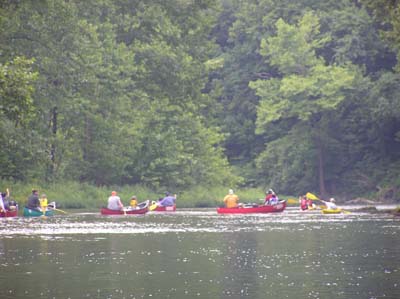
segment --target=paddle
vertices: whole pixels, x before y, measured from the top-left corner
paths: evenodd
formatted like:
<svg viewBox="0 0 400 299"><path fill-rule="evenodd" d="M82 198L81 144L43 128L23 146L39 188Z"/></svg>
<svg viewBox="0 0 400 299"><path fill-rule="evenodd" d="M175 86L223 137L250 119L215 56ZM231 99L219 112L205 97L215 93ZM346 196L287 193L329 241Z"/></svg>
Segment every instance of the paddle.
<svg viewBox="0 0 400 299"><path fill-rule="evenodd" d="M315 195L309 192L307 192L306 195L307 198L313 200L320 200L321 202L321 199L320 199Z"/></svg>
<svg viewBox="0 0 400 299"><path fill-rule="evenodd" d="M69 213L65 211L60 209L52 208L51 207L52 210L63 213L63 214L67 214Z"/></svg>

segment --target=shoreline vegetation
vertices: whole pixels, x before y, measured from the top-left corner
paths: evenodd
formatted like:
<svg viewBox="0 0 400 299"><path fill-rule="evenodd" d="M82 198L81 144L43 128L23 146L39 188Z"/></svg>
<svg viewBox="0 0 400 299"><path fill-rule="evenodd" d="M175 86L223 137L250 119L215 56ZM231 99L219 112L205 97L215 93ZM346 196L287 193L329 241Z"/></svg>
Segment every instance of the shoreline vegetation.
<svg viewBox="0 0 400 299"><path fill-rule="evenodd" d="M124 205L129 205L129 200L133 195L137 196L139 202L147 200L155 201L163 196L166 191L177 194L177 204L178 208L209 208L223 205L223 198L227 193L230 186L226 187L219 186L211 187L200 186L185 190L166 189L161 187L156 190L142 185L110 186L96 186L84 183L71 182L49 183L28 183L16 182L16 183L4 181L0 183L0 190L10 189L10 197L19 203L20 207L25 205L28 197L33 189L39 190L39 194L45 193L49 201L55 201L58 208L69 209L96 209L100 208L106 204L112 190L116 190ZM355 208L354 211L373 213L379 213L383 212L396 214L400 213L400 206L394 210L378 210L375 206L383 203L374 200L357 198L352 200L338 202L341 204L357 205L362 204L368 206L361 208ZM265 196L263 188L234 188L235 192L239 197L241 203L261 203ZM278 194L280 198L288 200L288 206L297 206L297 196L284 195ZM399 204L394 202L385 204Z"/></svg>
<svg viewBox="0 0 400 299"><path fill-rule="evenodd" d="M379 0L341 1L280 1L276 0L248 1L221 0L213 1L149 1L44 0L40 1L2 1L0 7L0 141L0 188L10 188L15 199L22 204L35 187L66 208L97 208L103 204L111 190L116 189L125 203L134 194L141 200L156 200L167 191L178 194L179 208L218 206L229 188L233 188L243 202L253 202L264 197L265 188L272 188L284 199L310 192L329 198L332 194L340 205L356 199L380 201L400 205L400 21L400 2Z"/></svg>

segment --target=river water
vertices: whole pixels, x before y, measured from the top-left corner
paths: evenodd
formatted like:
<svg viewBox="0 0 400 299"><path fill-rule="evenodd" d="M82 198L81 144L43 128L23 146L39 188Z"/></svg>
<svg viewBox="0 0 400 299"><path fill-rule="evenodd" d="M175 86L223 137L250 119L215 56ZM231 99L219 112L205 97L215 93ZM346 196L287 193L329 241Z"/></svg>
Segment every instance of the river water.
<svg viewBox="0 0 400 299"><path fill-rule="evenodd" d="M228 298L276 299L283 298L359 299L371 298L400 298L400 218L385 214L356 213L336 215L323 215L318 211L301 212L296 208L289 208L280 214L218 215L214 209L188 210L166 213L153 212L140 216L102 216L97 213L73 213L44 218L0 218L0 298L45 298L64 299L87 298L172 298L176 299L193 298L211 299Z"/></svg>

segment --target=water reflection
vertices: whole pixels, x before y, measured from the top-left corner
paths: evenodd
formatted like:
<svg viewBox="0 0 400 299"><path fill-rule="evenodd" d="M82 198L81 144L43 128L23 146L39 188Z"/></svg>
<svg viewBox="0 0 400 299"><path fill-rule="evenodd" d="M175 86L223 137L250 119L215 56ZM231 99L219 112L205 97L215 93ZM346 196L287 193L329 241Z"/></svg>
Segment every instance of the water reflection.
<svg viewBox="0 0 400 299"><path fill-rule="evenodd" d="M138 217L127 216L105 217L95 213L73 214L46 219L34 218L1 219L0 236L0 298L205 298L388 298L400 298L400 248L400 219L381 214L322 215L316 212L302 213L295 209L289 209L282 214L266 215L219 215L213 210L182 211L170 214L149 214Z"/></svg>

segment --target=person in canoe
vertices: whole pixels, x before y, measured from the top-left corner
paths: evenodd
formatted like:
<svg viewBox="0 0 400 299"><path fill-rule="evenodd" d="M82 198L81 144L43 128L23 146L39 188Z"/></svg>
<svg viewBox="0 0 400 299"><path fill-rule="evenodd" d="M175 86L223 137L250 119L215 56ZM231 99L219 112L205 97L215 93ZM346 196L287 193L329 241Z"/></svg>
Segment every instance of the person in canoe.
<svg viewBox="0 0 400 299"><path fill-rule="evenodd" d="M136 208L138 203L137 198L136 196L132 196L130 200L130 206L133 210L134 209Z"/></svg>
<svg viewBox="0 0 400 299"><path fill-rule="evenodd" d="M12 211L16 210L18 205L17 205L16 201L13 200L10 196L10 192L8 188L7 187L7 191L3 193L1 193L2 200L3 204L3 210ZM0 205L1 207L1 202Z"/></svg>
<svg viewBox="0 0 400 299"><path fill-rule="evenodd" d="M274 205L278 204L279 200L278 196L274 193L273 192L271 199L270 198L269 203L270 205Z"/></svg>
<svg viewBox="0 0 400 299"><path fill-rule="evenodd" d="M124 207L119 196L118 196L116 191L112 191L111 194L111 195L108 199L108 200L107 208L110 210L123 210L124 208Z"/></svg>
<svg viewBox="0 0 400 299"><path fill-rule="evenodd" d="M39 194L38 190L34 189L33 188L32 193L28 198L26 208L33 210L38 210L36 211L42 212L41 205L40 206Z"/></svg>
<svg viewBox="0 0 400 299"><path fill-rule="evenodd" d="M48 200L46 194L42 194L39 200L40 202L40 206L43 212L44 211L47 209L48 204Z"/></svg>
<svg viewBox="0 0 400 299"><path fill-rule="evenodd" d="M171 193L167 192L165 193L165 197L158 201L157 204L159 206L174 206L175 204L177 195L176 194L172 195Z"/></svg>
<svg viewBox="0 0 400 299"><path fill-rule="evenodd" d="M271 197L272 199L272 194L274 193L272 189L270 189L266 191L266 196L264 201L264 205L269 205L270 203Z"/></svg>
<svg viewBox="0 0 400 299"><path fill-rule="evenodd" d="M0 213L5 212L5 208L3 198L3 193L0 193Z"/></svg>
<svg viewBox="0 0 400 299"><path fill-rule="evenodd" d="M279 199L275 192L271 189L270 188L267 192L266 190L266 195L264 203L264 205L273 205L278 203L279 201Z"/></svg>
<svg viewBox="0 0 400 299"><path fill-rule="evenodd" d="M228 193L224 198L223 200L225 204L226 208L234 208L238 207L238 205L239 197L235 194L234 193L233 189L229 189Z"/></svg>

